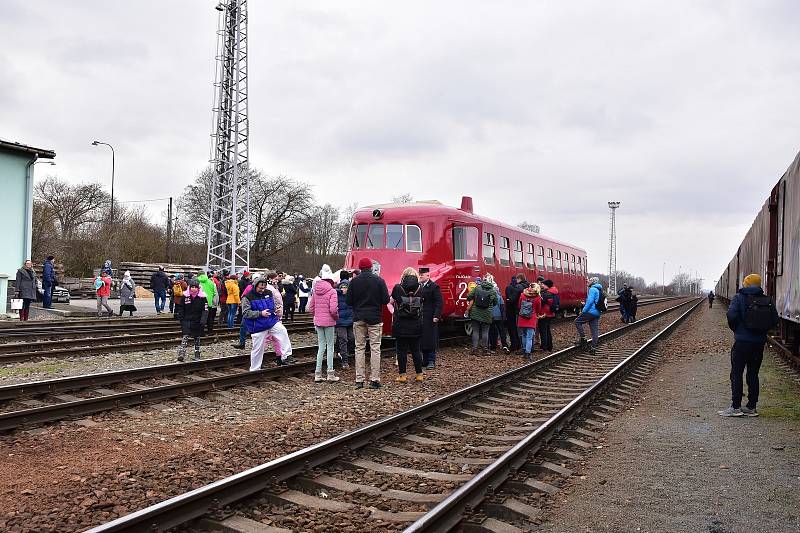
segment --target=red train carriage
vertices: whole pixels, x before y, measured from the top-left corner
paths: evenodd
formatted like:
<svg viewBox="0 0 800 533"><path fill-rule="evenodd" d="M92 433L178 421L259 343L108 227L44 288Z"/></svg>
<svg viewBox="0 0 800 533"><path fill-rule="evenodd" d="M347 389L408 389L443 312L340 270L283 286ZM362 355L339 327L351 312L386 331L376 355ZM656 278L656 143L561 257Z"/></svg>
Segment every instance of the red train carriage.
<svg viewBox="0 0 800 533"><path fill-rule="evenodd" d="M363 256L372 259L389 288L398 282L403 269L409 266L430 268L432 279L440 285L444 299L443 318L462 319L465 311L469 283L491 272L503 293L512 276L521 272L531 281L540 275L553 280L560 292L562 310L577 311L586 296L586 253L583 249L474 214L470 197L463 197L461 209L443 205L436 201L381 205L362 208L354 214L345 268L354 269ZM391 323L387 316L384 324Z"/></svg>

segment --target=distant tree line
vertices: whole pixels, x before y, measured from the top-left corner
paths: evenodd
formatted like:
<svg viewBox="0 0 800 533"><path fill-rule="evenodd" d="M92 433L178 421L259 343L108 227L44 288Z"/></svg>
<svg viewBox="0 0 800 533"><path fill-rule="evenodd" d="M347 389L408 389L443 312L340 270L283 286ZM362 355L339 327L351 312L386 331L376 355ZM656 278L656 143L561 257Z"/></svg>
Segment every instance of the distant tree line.
<svg viewBox="0 0 800 533"><path fill-rule="evenodd" d="M629 272L622 270L617 271L617 286L620 290L624 285L634 288L638 292L650 294L682 295L699 293L702 290L700 280L695 278L686 272L679 275L675 275L670 282L665 286L658 282L652 282L648 284L644 278L629 273ZM608 274L602 273L589 273L587 277L598 277L602 286L609 287L609 278Z"/></svg>
<svg viewBox="0 0 800 533"><path fill-rule="evenodd" d="M34 261L41 262L48 254L57 256L68 276L88 276L108 258L116 264L121 261L162 262L204 264L206 259L206 247L213 175L210 167L203 170L175 201L170 246L167 242L166 208L163 213L164 223L155 223L143 204L126 204L115 197L114 220L110 220L110 194L98 183L72 184L51 175L36 182L34 194L32 253ZM323 263L329 263L335 269L343 264L352 215L356 208L355 204L344 209L316 202L309 184L283 176L269 176L257 169L251 169L250 179L251 217L251 265L280 269L292 273L315 274Z"/></svg>

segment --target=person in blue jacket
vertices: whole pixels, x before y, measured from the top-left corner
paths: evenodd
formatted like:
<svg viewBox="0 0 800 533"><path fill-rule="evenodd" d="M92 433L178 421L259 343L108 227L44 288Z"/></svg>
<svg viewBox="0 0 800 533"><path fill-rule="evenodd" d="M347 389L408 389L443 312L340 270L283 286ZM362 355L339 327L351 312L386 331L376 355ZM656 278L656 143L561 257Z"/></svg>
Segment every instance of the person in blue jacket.
<svg viewBox="0 0 800 533"><path fill-rule="evenodd" d="M767 330L754 330L745 326L745 316L747 312L748 301L753 297L763 297L764 293L761 287L761 276L757 274L750 274L743 279L743 286L731 300L727 315L728 326L734 333L734 342L731 352L731 369L730 376L732 397L731 406L717 413L721 416L727 417L736 416L759 416L756 407L759 395L759 383L758 374L763 358L763 352L767 337ZM745 407L741 406L743 391L743 374L745 370L748 389L748 401ZM773 326L778 323L778 313L772 305L767 312L772 314L771 321Z"/></svg>
<svg viewBox="0 0 800 533"><path fill-rule="evenodd" d="M52 295L56 280L54 264L55 264L55 257L51 255L47 257L47 258L43 266L42 285L43 293L42 300L44 308L51 309L52 307Z"/></svg>
<svg viewBox="0 0 800 533"><path fill-rule="evenodd" d="M599 336L599 328L601 312L598 310L597 305L602 293L602 288L597 277L593 277L588 280L589 288L586 301L580 314L575 321L575 325L579 336L578 346L585 349L587 345L584 328L584 324L588 324L591 334L592 339L589 349L590 353L594 354L596 350Z"/></svg>
<svg viewBox="0 0 800 533"><path fill-rule="evenodd" d="M341 359L342 369L349 369L349 355L351 348L355 346L355 341L353 329L353 307L346 303L346 297L349 286L349 280L343 280L337 285L338 307L338 311L339 317L336 322L335 329L337 349Z"/></svg>

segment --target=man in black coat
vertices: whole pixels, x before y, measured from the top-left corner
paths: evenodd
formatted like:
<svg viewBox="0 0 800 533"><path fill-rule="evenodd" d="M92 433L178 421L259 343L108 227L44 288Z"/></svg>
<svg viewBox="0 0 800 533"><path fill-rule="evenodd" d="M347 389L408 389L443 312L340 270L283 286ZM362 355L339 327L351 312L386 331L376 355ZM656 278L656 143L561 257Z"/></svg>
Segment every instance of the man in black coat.
<svg viewBox="0 0 800 533"><path fill-rule="evenodd" d="M520 297L524 289L530 286L523 273L518 273L512 280L505 290L505 295L506 323L510 338L510 349L512 353L521 349L521 343L517 328L517 321L519 302Z"/></svg>
<svg viewBox="0 0 800 533"><path fill-rule="evenodd" d="M443 308L443 299L440 288L435 282L430 279L429 268L421 267L419 271L420 288L418 294L423 300L423 321L422 330L421 347L423 358L423 362L428 370L435 369L436 354L438 347L439 338L438 333L438 323L441 319L441 315Z"/></svg>
<svg viewBox="0 0 800 533"><path fill-rule="evenodd" d="M346 297L346 303L353 307L354 317L353 327L355 340L356 388L363 388L365 377L365 353L367 340L370 346L370 388L377 389L381 387L380 380L380 369L383 308L389 301L388 289L384 280L372 271L373 264L369 258L364 257L360 260L358 265L362 272L351 281Z"/></svg>
<svg viewBox="0 0 800 533"><path fill-rule="evenodd" d="M169 284L169 279L167 275L164 271L164 266L159 266L157 271L152 274L150 280L150 284L154 297L155 306L157 314L161 314L163 312L166 302L166 291Z"/></svg>

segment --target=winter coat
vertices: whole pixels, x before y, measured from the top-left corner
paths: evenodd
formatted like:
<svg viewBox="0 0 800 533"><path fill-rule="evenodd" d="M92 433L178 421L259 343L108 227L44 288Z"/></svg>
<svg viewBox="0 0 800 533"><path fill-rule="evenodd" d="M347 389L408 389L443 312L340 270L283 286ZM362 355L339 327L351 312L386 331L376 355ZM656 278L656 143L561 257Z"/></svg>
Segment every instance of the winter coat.
<svg viewBox="0 0 800 533"><path fill-rule="evenodd" d="M715 295L714 295L713 291L710 291L707 296L710 301L713 301L715 299Z"/></svg>
<svg viewBox="0 0 800 533"><path fill-rule="evenodd" d="M283 314L283 299L281 294L279 290L275 286L271 284L267 284L267 290L273 295L274 301L275 311L280 318Z"/></svg>
<svg viewBox="0 0 800 533"><path fill-rule="evenodd" d="M306 281L304 280L305 281L300 281L298 285L298 294L300 298L308 298L310 295L310 290L308 286Z"/></svg>
<svg viewBox="0 0 800 533"><path fill-rule="evenodd" d="M120 301L120 305L123 306L127 305L131 306L135 305L135 282L130 278L124 278L119 290Z"/></svg>
<svg viewBox="0 0 800 533"><path fill-rule="evenodd" d="M240 298L243 297L244 293L246 287L252 283L252 281L251 277L247 276L248 277L242 276L244 277L240 278L238 282Z"/></svg>
<svg viewBox="0 0 800 533"><path fill-rule="evenodd" d="M37 278L34 270L22 267L17 270L15 284L15 292L18 298L33 300L37 300Z"/></svg>
<svg viewBox="0 0 800 533"><path fill-rule="evenodd" d="M278 311L277 302L275 298L275 293L268 288L263 293L259 293L250 286L250 289L241 300L243 322L249 333L253 334L271 329L280 321L281 315ZM265 317L260 314L265 310L269 310L269 316Z"/></svg>
<svg viewBox="0 0 800 533"><path fill-rule="evenodd" d="M497 301L492 308L492 316L493 320L503 320L505 317L505 312L502 295L501 296L500 290L496 285L494 288L497 297Z"/></svg>
<svg viewBox="0 0 800 533"><path fill-rule="evenodd" d="M353 325L353 308L346 303L346 296L341 288L346 285L349 289L349 283L345 282L340 282L337 289L338 313L339 317L336 323L336 327L348 327Z"/></svg>
<svg viewBox="0 0 800 533"><path fill-rule="evenodd" d="M542 300L541 296L537 295L530 297L524 294L520 297L518 306L517 327L520 328L536 328L538 325L538 318L542 313ZM522 303L527 300L531 300L533 303L533 312L531 317L526 318L519 315L519 309L521 309Z"/></svg>
<svg viewBox="0 0 800 533"><path fill-rule="evenodd" d="M365 321L368 325L382 324L382 316L383 306L389 303L389 293L385 281L379 276L370 271L364 271L355 278L351 280L346 298L346 303L354 308L354 321Z"/></svg>
<svg viewBox="0 0 800 533"><path fill-rule="evenodd" d="M43 272L42 281L44 285L54 284L56 280L55 273L54 265L52 261L45 261L43 268Z"/></svg>
<svg viewBox="0 0 800 533"><path fill-rule="evenodd" d="M421 344L421 349L427 351L437 350L438 345L438 324L433 322L434 317L440 320L444 304L440 286L430 279L427 283L421 284L418 295L423 298L423 320Z"/></svg>
<svg viewBox="0 0 800 533"><path fill-rule="evenodd" d="M237 281L233 279L229 279L225 281L224 285L226 292L226 304L237 304L241 303L239 288Z"/></svg>
<svg viewBox="0 0 800 533"><path fill-rule="evenodd" d="M598 318L601 315L600 311L596 307L599 300L602 289L602 286L598 283L591 285L588 292L587 299L582 310L581 314L589 314Z"/></svg>
<svg viewBox="0 0 800 533"><path fill-rule="evenodd" d="M423 323L423 315L421 311L419 317L412 317L401 315L399 309L403 296L420 296L418 292L420 287L418 278L414 276L406 276L402 278L401 283L395 285L392 290L391 297L394 302L394 310L392 324L392 334L395 338L400 337L418 337L422 335Z"/></svg>
<svg viewBox="0 0 800 533"><path fill-rule="evenodd" d="M744 319L747 307L747 296L762 296L764 293L761 287L746 287L740 289L737 293L731 300L727 313L727 320L729 328L734 332L734 337L736 341L759 343L765 343L767 335L766 332L757 331L746 328L744 324ZM775 313L775 324L778 320L777 310Z"/></svg>
<svg viewBox="0 0 800 533"><path fill-rule="evenodd" d="M208 307L212 308L216 307L215 302L215 298L217 293L216 286L213 281L205 274L201 274L197 279L206 297Z"/></svg>
<svg viewBox="0 0 800 533"><path fill-rule="evenodd" d="M334 327L339 317L338 308L338 297L337 292L327 280L319 280L314 286L313 291L314 295L308 306L308 312L313 315L313 322L315 326L322 327Z"/></svg>
<svg viewBox="0 0 800 533"><path fill-rule="evenodd" d="M296 285L292 282L282 283L285 297L285 301L290 302L294 302L297 295L298 290Z"/></svg>
<svg viewBox="0 0 800 533"><path fill-rule="evenodd" d="M208 306L206 296L202 288L193 299L188 291L184 293L184 303L181 318L181 326L182 334L194 337L202 336L207 322L208 314Z"/></svg>
<svg viewBox="0 0 800 533"><path fill-rule="evenodd" d="M628 316L635 316L638 308L638 297L629 290L627 290L623 301L620 305L624 306L625 311Z"/></svg>
<svg viewBox="0 0 800 533"><path fill-rule="evenodd" d="M505 290L506 299L505 302L506 313L511 316L516 316L517 311L518 309L519 299L523 291L529 284L526 280L520 283L514 281L507 286Z"/></svg>
<svg viewBox="0 0 800 533"><path fill-rule="evenodd" d="M166 289L169 284L169 278L165 272L160 270L155 272L151 275L150 281L150 285L151 289L154 293L162 291L166 291Z"/></svg>
<svg viewBox="0 0 800 533"><path fill-rule="evenodd" d="M112 280L104 273L99 277L103 283L101 287L96 290L96 297L110 297L110 292Z"/></svg>
<svg viewBox="0 0 800 533"><path fill-rule="evenodd" d="M551 306L555 296L559 294L557 287L553 286L553 287L542 290L541 294L542 302L542 313L548 318L554 318L556 313L552 311Z"/></svg>
<svg viewBox="0 0 800 533"><path fill-rule="evenodd" d="M470 291L467 297L467 301L474 301L478 290L483 290L490 293L490 306L484 309L479 307L473 303L469 311L469 318L481 322L490 324L493 322L492 313L492 308L497 302L497 294L492 283L484 280L480 284Z"/></svg>

